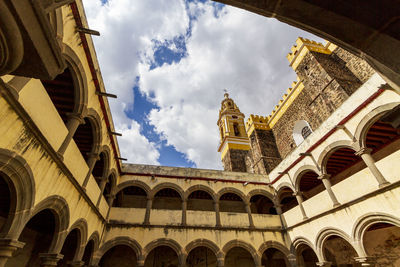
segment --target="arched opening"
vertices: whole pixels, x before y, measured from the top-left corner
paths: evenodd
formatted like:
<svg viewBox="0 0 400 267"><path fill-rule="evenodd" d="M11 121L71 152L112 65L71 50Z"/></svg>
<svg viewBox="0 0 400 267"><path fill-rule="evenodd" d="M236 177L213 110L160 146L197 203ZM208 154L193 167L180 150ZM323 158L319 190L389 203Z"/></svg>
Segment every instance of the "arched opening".
<svg viewBox="0 0 400 267"><path fill-rule="evenodd" d="M363 244L366 252L368 256L374 257L376 261L376 266L400 266L400 227L395 226L387 223L377 223L370 226L366 231L363 237Z"/></svg>
<svg viewBox="0 0 400 267"><path fill-rule="evenodd" d="M136 267L137 265L137 257L134 250L130 247L126 245L117 245L108 250L102 257L100 261L100 267Z"/></svg>
<svg viewBox="0 0 400 267"><path fill-rule="evenodd" d="M362 169L366 167L362 161L360 157L356 156L354 150L350 148L340 148L332 153L327 160L326 165L326 170L329 175L331 175L330 180L332 185L336 184Z"/></svg>
<svg viewBox="0 0 400 267"><path fill-rule="evenodd" d="M201 190L197 190L193 192L188 196L187 205L187 210L212 211L214 211L214 208L213 199L209 193L205 191Z"/></svg>
<svg viewBox="0 0 400 267"><path fill-rule="evenodd" d="M157 192L155 195L152 208L155 209L179 210L181 210L182 206L181 207L182 200L180 195L176 190L169 188L164 188Z"/></svg>
<svg viewBox="0 0 400 267"><path fill-rule="evenodd" d="M137 186L129 186L124 188L117 193L116 198L113 204L113 207L138 208L146 208L147 195L146 191L141 188Z"/></svg>
<svg viewBox="0 0 400 267"><path fill-rule="evenodd" d="M255 263L253 258L249 251L241 247L234 247L228 251L225 257L225 267L239 267L243 266L250 267L255 267Z"/></svg>
<svg viewBox="0 0 400 267"><path fill-rule="evenodd" d="M305 244L301 244L301 245L297 247L296 251L297 255L297 262L299 266L304 267L315 267L318 260L317 256L312 248Z"/></svg>
<svg viewBox="0 0 400 267"><path fill-rule="evenodd" d="M283 213L293 208L298 205L298 203L295 196L294 197L294 193L290 188L286 187L283 187L285 188L280 189L279 196L281 208Z"/></svg>
<svg viewBox="0 0 400 267"><path fill-rule="evenodd" d="M60 116L65 124L68 120L68 115L73 113L77 105L77 96L78 96L76 83L73 78L71 68L67 67L64 72L60 74L53 80L41 80L42 83L54 105Z"/></svg>
<svg viewBox="0 0 400 267"><path fill-rule="evenodd" d="M96 181L100 187L101 181L105 176L106 174L106 167L105 169L106 164L105 159L105 155L103 151L99 156L99 160L97 160L95 164L93 169L92 174Z"/></svg>
<svg viewBox="0 0 400 267"><path fill-rule="evenodd" d="M146 258L145 262L144 267L178 267L179 265L179 261L177 253L170 247L168 246L158 246L151 251Z"/></svg>
<svg viewBox="0 0 400 267"><path fill-rule="evenodd" d="M243 201L241 197L234 193L226 193L221 196L219 200L220 212L225 212L246 213L245 206Z"/></svg>
<svg viewBox="0 0 400 267"><path fill-rule="evenodd" d="M357 254L353 247L343 238L335 235L331 235L333 236L328 237L324 243L322 249L324 256L327 261L332 263L331 267L346 267L359 266L359 264L355 262L355 257L357 257Z"/></svg>
<svg viewBox="0 0 400 267"><path fill-rule="evenodd" d="M365 143L368 148L372 149L371 154L374 154L375 161L383 158L400 149L400 126L396 122L396 117L392 118L390 111L389 113L376 122L369 128L365 138ZM395 107L394 111L398 113L393 115L398 115L399 111Z"/></svg>
<svg viewBox="0 0 400 267"><path fill-rule="evenodd" d="M319 179L318 178L318 174L313 171L308 171L301 174L299 185L299 190L302 194L305 201L306 200L316 195L324 190L325 188L321 180Z"/></svg>
<svg viewBox="0 0 400 267"><path fill-rule="evenodd" d="M263 266L274 267L288 267L286 263L286 256L279 250L275 248L267 248L269 249L265 250L262 256L262 264Z"/></svg>
<svg viewBox="0 0 400 267"><path fill-rule="evenodd" d="M107 179L103 192L103 195L106 199L112 192L113 183L112 181L114 178L112 173Z"/></svg>
<svg viewBox="0 0 400 267"><path fill-rule="evenodd" d="M20 266L40 266L40 261L39 254L48 252L52 243L56 230L56 220L55 215L50 209L45 209L34 216L28 221L19 237L19 241L24 242L25 246L14 253L13 257L8 260L6 265L7 267Z"/></svg>
<svg viewBox="0 0 400 267"><path fill-rule="evenodd" d="M3 173L0 173L0 233L8 218L10 212L11 206L11 192L7 182L6 181L3 177Z"/></svg>
<svg viewBox="0 0 400 267"><path fill-rule="evenodd" d="M58 266L61 267L65 267L69 266L69 263L73 261L75 256L78 251L80 245L81 235L78 229L74 229L67 235L60 253L63 255L63 258L59 261Z"/></svg>
<svg viewBox="0 0 400 267"><path fill-rule="evenodd" d="M90 266L91 261L94 250L94 241L92 240L90 240L87 244L85 248L84 253L82 259L83 263L84 261L84 266Z"/></svg>
<svg viewBox="0 0 400 267"><path fill-rule="evenodd" d="M216 256L212 250L204 246L199 246L190 251L190 252L187 257L186 263L188 267L217 267L217 260Z"/></svg>
<svg viewBox="0 0 400 267"><path fill-rule="evenodd" d="M95 133L92 124L88 118L84 118L84 124L79 125L73 137L73 138L85 161L87 161L90 153L93 152L94 144L94 137Z"/></svg>
<svg viewBox="0 0 400 267"><path fill-rule="evenodd" d="M255 214L268 214L277 215L277 212L274 206L274 203L268 198L262 195L253 195L250 200L250 204L251 212Z"/></svg>

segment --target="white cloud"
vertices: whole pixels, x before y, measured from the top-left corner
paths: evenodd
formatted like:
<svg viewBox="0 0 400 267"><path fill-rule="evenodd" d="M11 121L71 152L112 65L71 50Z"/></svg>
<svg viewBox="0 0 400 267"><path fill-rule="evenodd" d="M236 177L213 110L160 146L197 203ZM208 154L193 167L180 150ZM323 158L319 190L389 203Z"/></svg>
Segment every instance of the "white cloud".
<svg viewBox="0 0 400 267"><path fill-rule="evenodd" d="M122 137L118 137L118 141L121 152L121 154L130 159L131 162L145 164L158 164L158 159L160 155L154 143L149 142L146 137L140 134L140 125L133 120L129 126L124 124L119 130L122 134Z"/></svg>
<svg viewBox="0 0 400 267"><path fill-rule="evenodd" d="M141 89L148 94L152 93L160 109L152 111L149 116L150 121L155 127L158 133L162 134L177 150L186 154L188 158L196 163L198 167L207 168L221 168L221 162L217 149L219 138L216 122L218 118L218 112L223 95L223 89L227 88L231 96L246 115L253 113L263 115L268 115L295 78L295 74L289 67L285 56L298 36L310 37L312 36L274 20L259 16L231 7L224 8L218 17L214 17L215 11L210 3L202 4L197 3L190 6L190 12L198 15L198 20L194 22L192 35L187 41L187 56L178 63L169 65L165 64L157 69L149 70L148 64L142 63L139 68Z"/></svg>
<svg viewBox="0 0 400 267"><path fill-rule="evenodd" d="M110 104L115 124L118 131L123 131L137 142L145 142L136 145L122 137L120 144L123 157L127 157L131 162L139 163L138 159L143 158L142 162L158 163L153 159L157 152L154 145L149 145L149 141L141 134L124 112L125 109L132 109L134 101L132 89L135 83L138 72L137 67L142 57L142 53L151 54L152 48L152 40L164 41L166 39L170 39L185 32L189 22L183 0L109 0L107 4L102 5L100 0L84 0L85 10L90 27L99 31L102 36L93 38L94 40L104 81L107 91L118 95L118 101L111 100ZM141 151L142 155L137 157L134 151L138 147L146 147L150 150L146 153ZM125 149L125 145L131 145L130 150Z"/></svg>
<svg viewBox="0 0 400 267"><path fill-rule="evenodd" d="M298 36L316 39L310 35L272 19L268 19L236 8L224 7L216 18L212 2L192 2L186 10L183 0L111 0L102 7L100 0L84 0L90 27L101 32L101 37L94 37L96 47L105 84L108 91L118 94L118 101L110 101L117 129L125 134L119 143L123 156L133 163L156 163L159 155L155 145L140 134L138 124L129 120L124 113L124 108L131 108L134 101L132 89L136 77L140 74L140 88L149 96L154 96L153 100L160 108L151 111L148 118L158 133L179 151L183 153L200 168L221 168L221 161L217 149L219 138L216 122L224 88L228 89L231 96L246 115L253 114L268 115L295 78L295 74L289 67L285 57ZM148 69L154 58L154 40L163 42L186 33L189 24L188 13L198 18L193 22L192 35L186 39L187 56L178 63L165 64L152 70ZM175 51L180 50L173 44L169 44L169 48Z"/></svg>

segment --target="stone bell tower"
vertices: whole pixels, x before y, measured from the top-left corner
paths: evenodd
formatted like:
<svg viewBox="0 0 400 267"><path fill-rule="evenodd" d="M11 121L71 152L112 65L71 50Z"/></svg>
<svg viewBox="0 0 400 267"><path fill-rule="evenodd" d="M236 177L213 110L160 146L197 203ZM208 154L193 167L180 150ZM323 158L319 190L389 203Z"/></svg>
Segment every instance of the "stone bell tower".
<svg viewBox="0 0 400 267"><path fill-rule="evenodd" d="M244 121L244 115L239 109L233 100L229 98L229 94L225 92L223 101L221 103L221 108L219 112L219 118L217 123L220 133L220 144L218 150L221 154L221 158L224 166L224 171L231 171L246 172L246 163L245 159L250 149L250 142L246 132Z"/></svg>

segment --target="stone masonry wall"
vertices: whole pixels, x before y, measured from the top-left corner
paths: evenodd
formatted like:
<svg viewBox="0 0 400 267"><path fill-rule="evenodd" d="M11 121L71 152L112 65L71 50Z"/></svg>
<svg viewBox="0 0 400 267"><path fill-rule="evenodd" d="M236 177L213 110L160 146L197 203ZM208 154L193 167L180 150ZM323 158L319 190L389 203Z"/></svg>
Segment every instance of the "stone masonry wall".
<svg viewBox="0 0 400 267"><path fill-rule="evenodd" d="M222 161L224 166L224 170L226 171L245 172L247 171L246 165L246 161L245 159L248 153L249 152L245 150L231 149L229 149Z"/></svg>
<svg viewBox="0 0 400 267"><path fill-rule="evenodd" d="M281 159L280 155L278 151L274 135L272 131L262 130L256 129L251 133L250 140L252 149L248 156L252 158L252 169L254 173L263 174L268 174L280 163Z"/></svg>
<svg viewBox="0 0 400 267"><path fill-rule="evenodd" d="M296 70L298 76L305 86L303 90L272 129L275 137L278 150L281 157L285 158L296 146L292 136L294 124L299 120L304 120L308 122L313 131L317 129L321 123L325 120L353 93L373 74L373 70L362 60L339 48L335 52L330 55L314 52L309 52L304 58ZM353 75L352 70L358 73Z"/></svg>

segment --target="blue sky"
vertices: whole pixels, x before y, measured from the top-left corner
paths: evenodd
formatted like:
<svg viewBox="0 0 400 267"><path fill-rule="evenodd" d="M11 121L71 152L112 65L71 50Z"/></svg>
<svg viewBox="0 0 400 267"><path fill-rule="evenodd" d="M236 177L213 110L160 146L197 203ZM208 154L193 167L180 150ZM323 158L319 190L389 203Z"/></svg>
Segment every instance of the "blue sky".
<svg viewBox="0 0 400 267"><path fill-rule="evenodd" d="M117 100L109 99L115 127L123 136L118 138L121 154L131 163L150 164L218 169L222 168L220 156L217 150L219 139L218 129L216 125L220 103L223 97L223 89L227 88L231 96L245 115L256 114L267 116L296 77L294 72L288 65L286 55L298 36L320 40L316 37L282 23L246 11L205 0L110 0L83 0L90 28L100 30L101 36L93 38L103 78L107 91L119 95Z"/></svg>

